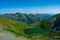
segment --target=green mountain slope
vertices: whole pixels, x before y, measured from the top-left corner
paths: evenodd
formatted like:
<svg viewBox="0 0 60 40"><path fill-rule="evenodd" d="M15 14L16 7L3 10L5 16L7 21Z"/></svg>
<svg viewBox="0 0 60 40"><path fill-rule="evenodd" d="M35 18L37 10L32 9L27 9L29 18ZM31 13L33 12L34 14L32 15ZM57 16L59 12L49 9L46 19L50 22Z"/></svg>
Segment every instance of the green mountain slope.
<svg viewBox="0 0 60 40"><path fill-rule="evenodd" d="M50 28L53 24L56 18L55 17L55 16L52 17L46 20L44 20L40 22L37 22L29 25L32 26L37 27L41 29L50 29Z"/></svg>
<svg viewBox="0 0 60 40"><path fill-rule="evenodd" d="M55 38L60 38L60 36L56 34L60 34L60 32L58 33L57 27L54 27L54 28L52 27L53 26L57 16L59 16L60 14L58 14L50 18L48 20L45 20L41 22L37 22L38 23L30 24L31 28L33 26L33 27L37 27L43 30L49 30L50 33L51 33L51 36L53 38L55 37ZM52 32L52 31L55 30L54 28L56 28L56 32ZM60 23L57 20L58 24ZM53 36L55 36L53 37ZM59 18L60 18L60 17ZM57 25L58 26L58 25ZM53 30L52 30L53 29ZM60 31L60 30L59 30Z"/></svg>
<svg viewBox="0 0 60 40"><path fill-rule="evenodd" d="M12 21L7 19L1 18L0 19L0 24L4 27L2 28L6 31L9 31L19 36L19 35L22 36L26 36L23 31L25 28L28 28L27 24L25 24L21 22Z"/></svg>

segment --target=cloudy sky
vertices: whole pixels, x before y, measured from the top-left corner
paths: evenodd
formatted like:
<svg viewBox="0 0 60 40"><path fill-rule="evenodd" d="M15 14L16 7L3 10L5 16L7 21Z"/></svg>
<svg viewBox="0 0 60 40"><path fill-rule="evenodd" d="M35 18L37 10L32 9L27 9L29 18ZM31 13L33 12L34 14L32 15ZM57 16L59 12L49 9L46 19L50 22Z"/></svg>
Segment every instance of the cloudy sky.
<svg viewBox="0 0 60 40"><path fill-rule="evenodd" d="M0 0L0 14L3 13L13 13L17 12L28 13L60 13L60 0Z"/></svg>

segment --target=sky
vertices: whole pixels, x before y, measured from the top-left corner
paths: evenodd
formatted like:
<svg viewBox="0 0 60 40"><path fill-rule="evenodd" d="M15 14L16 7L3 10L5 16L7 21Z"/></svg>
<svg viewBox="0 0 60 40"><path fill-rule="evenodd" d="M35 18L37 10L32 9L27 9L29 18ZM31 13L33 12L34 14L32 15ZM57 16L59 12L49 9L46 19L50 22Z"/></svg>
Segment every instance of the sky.
<svg viewBox="0 0 60 40"><path fill-rule="evenodd" d="M0 0L0 14L7 13L14 13L18 12L25 13L48 13L53 14L51 13L57 14L55 13L60 13L60 0Z"/></svg>

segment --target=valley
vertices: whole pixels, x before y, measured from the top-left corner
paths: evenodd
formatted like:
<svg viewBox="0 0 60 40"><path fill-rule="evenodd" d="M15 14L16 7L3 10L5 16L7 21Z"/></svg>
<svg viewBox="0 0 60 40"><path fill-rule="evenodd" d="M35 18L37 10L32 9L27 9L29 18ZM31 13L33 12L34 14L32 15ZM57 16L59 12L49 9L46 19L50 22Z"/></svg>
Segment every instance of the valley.
<svg viewBox="0 0 60 40"><path fill-rule="evenodd" d="M55 20L58 20L56 18L59 14L53 15L53 16L52 15L47 18L48 14L45 15L41 14L38 16L38 15L35 15L35 14L29 14L29 15L26 14L20 14L18 13L18 15L17 14L4 14L4 15L0 15L0 40L48 40L52 38L59 38L60 36L56 34L60 34L60 32L52 32L53 30L52 29L54 29L55 26L54 27L51 26L54 24ZM18 18L15 18L16 15L18 16ZM42 15L42 18L40 18L41 16L40 15ZM55 31L58 31L58 30L55 30ZM35 19L37 17L37 19ZM27 23L26 21L28 21ZM14 15L12 16L12 15ZM29 16L29 15L31 15ZM19 15L19 16L18 15ZM13 16L14 16L14 17ZM39 16L40 16L40 17ZM60 17L59 17L60 18ZM39 19L40 19L40 20ZM42 20L41 20L42 19ZM25 20L25 21L24 20ZM40 21L41 20L41 21ZM58 22L59 22L59 21ZM56 28L57 29L57 28ZM59 30L60 31L60 30Z"/></svg>

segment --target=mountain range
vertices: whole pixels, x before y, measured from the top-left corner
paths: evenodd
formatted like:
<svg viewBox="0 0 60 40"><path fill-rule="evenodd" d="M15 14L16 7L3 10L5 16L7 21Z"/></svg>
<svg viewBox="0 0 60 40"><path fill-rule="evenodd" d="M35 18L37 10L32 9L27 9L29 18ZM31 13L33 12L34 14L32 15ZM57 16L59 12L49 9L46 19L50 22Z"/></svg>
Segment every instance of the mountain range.
<svg viewBox="0 0 60 40"><path fill-rule="evenodd" d="M7 14L7 13L3 15L0 15L0 17L1 17L13 20L18 21L19 21L29 24L42 21L49 18L53 16L53 14L26 14L18 13L18 12L14 14L9 13L11 14Z"/></svg>
<svg viewBox="0 0 60 40"><path fill-rule="evenodd" d="M60 30L57 30L57 26L59 26L60 27L59 25L55 24L57 19L57 15L59 17L58 19L60 18L60 16L59 16L60 14L52 15L52 14L21 14L21 13L16 13L16 14L3 14L3 15L0 15L0 34L1 36L0 36L0 40L48 40L52 38L60 38L59 34L60 34ZM59 24L59 21L56 22ZM55 25L57 25L56 27ZM53 30L52 29L53 29ZM55 29L56 29L56 30ZM55 30L55 31L54 30ZM11 38L12 37L12 38Z"/></svg>

